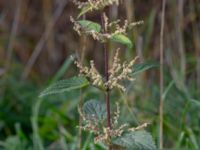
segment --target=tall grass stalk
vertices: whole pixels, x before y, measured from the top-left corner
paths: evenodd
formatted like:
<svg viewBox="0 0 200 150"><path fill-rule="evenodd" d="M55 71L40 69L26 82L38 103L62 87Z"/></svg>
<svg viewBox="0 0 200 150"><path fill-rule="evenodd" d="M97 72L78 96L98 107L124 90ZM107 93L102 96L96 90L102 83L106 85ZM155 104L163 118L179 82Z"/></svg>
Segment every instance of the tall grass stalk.
<svg viewBox="0 0 200 150"><path fill-rule="evenodd" d="M166 0L163 0L162 3L162 12L161 21L160 38L160 104L159 108L160 118L159 122L160 126L159 135L159 146L160 150L163 150L163 111L164 107L163 96L162 96L164 92L164 75L163 70L164 54L164 45L163 47L164 41L164 32L165 16L165 12Z"/></svg>

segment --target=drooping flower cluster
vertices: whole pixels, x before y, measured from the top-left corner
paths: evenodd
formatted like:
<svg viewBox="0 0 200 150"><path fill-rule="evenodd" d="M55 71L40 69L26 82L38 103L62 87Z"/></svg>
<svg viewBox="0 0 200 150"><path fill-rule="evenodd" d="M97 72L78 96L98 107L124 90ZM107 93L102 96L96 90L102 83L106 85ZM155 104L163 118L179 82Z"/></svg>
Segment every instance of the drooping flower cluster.
<svg viewBox="0 0 200 150"><path fill-rule="evenodd" d="M124 25L120 26L120 20L112 21L114 22L109 22L108 17L107 17L104 12L103 16L104 24L105 31L102 31L88 30L87 27L80 26L82 25L72 17L70 17L71 22L74 23L74 29L80 36L83 32L83 34L90 35L94 38L93 39L97 40L101 42L105 42L110 39L117 35L121 34L126 35L127 29L143 23L143 21L141 21L130 23L129 24L127 20L124 21Z"/></svg>
<svg viewBox="0 0 200 150"><path fill-rule="evenodd" d="M90 67L84 67L80 62L76 61L75 62L76 66L80 69L79 70L80 75L82 75L86 77L90 80L92 84L98 87L106 89L108 88L109 89L118 88L123 91L125 91L126 90L124 86L122 85L121 81L126 80L132 81L135 79L131 77L130 74L132 71L133 66L137 58L137 57L130 61L131 62L126 62L126 61L122 64L120 64L119 53L119 49L117 49L116 52L112 66L109 70L109 79L107 82L103 81L103 77L100 74L95 67L94 62L95 61L90 61Z"/></svg>
<svg viewBox="0 0 200 150"><path fill-rule="evenodd" d="M98 126L99 120L94 116L96 115L92 115L92 118L90 115L89 119L82 111L81 108L78 108L79 113L84 123L84 124L83 126L79 126L79 128L85 131L90 131L90 132L95 134L96 135L100 134L99 124Z"/></svg>
<svg viewBox="0 0 200 150"><path fill-rule="evenodd" d="M114 113L112 124L112 126L117 126L118 124L118 122L120 114L120 109L119 104L120 103L116 102L116 111Z"/></svg>
<svg viewBox="0 0 200 150"><path fill-rule="evenodd" d="M77 32L80 37L81 35L84 30L82 32L81 30L82 28L80 24L76 21L75 20L71 15L70 17L70 21L74 24L73 29Z"/></svg>
<svg viewBox="0 0 200 150"><path fill-rule="evenodd" d="M103 80L102 77L95 67L94 62L92 59L90 62L90 67L88 68L89 67L84 67L80 62L76 61L75 62L76 66L80 69L79 70L80 75L84 75L84 76L89 78L92 84L99 87L103 86L104 82L103 84Z"/></svg>
<svg viewBox="0 0 200 150"><path fill-rule="evenodd" d="M147 127L150 123L144 123L141 125L136 127L130 128L128 130L133 132L136 131L141 130Z"/></svg>
<svg viewBox="0 0 200 150"><path fill-rule="evenodd" d="M102 9L107 6L115 4L117 5L119 4L119 0L89 0L85 2L81 2L78 0L73 0L73 1L77 6L80 10L81 9L85 8L86 10L89 9L89 11L98 10Z"/></svg>
<svg viewBox="0 0 200 150"><path fill-rule="evenodd" d="M120 64L119 53L119 49L117 49L111 69L109 71L109 79L107 83L106 82L106 87L107 85L110 89L114 89L112 88L116 87L122 90L123 91L125 91L125 87L120 83L121 81L126 80L132 81L135 79L129 76L131 75L128 75L132 72L133 66L135 62L138 57L136 57L132 60L130 62L126 62L126 61L122 64Z"/></svg>
<svg viewBox="0 0 200 150"><path fill-rule="evenodd" d="M101 133L97 135L94 139L95 144L96 143L101 142L107 143L105 144L110 145L111 143L110 139L112 136L112 138L116 137L120 137L124 131L128 126L129 125L125 124L121 125L119 128L113 129L108 128L110 127L103 127L103 131L98 133Z"/></svg>

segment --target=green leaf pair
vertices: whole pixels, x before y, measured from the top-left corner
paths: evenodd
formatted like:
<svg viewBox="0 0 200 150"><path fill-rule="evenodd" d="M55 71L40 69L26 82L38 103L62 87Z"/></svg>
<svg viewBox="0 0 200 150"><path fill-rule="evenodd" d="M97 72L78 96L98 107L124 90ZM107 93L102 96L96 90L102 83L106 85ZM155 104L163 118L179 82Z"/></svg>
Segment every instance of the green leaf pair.
<svg viewBox="0 0 200 150"><path fill-rule="evenodd" d="M98 23L86 20L81 20L77 22L83 27L81 28L83 28L87 31L94 31L98 33L101 31L101 27L99 23L98 25ZM112 41L120 43L125 45L129 48L132 48L133 45L130 39L126 36L122 34L117 34L113 35L110 39Z"/></svg>

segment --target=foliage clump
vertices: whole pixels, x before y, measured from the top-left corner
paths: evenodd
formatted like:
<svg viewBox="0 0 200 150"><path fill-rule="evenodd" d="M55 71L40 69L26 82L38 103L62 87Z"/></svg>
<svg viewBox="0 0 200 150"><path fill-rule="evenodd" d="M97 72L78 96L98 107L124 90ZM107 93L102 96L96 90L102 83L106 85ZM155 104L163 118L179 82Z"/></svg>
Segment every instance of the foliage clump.
<svg viewBox="0 0 200 150"><path fill-rule="evenodd" d="M81 61L77 60L74 62L79 70L79 77L71 78L74 79L70 81L68 80L64 83L69 83L67 86L58 84L53 85L45 91L42 95L45 95L49 93L53 93L52 90L60 89L54 93L59 93L59 91L69 91L73 89L79 89L84 87L90 85L94 86L100 89L105 96L105 104L97 100L90 100L86 101L83 107L79 107L79 113L83 121L79 126L80 130L89 131L95 135L94 139L94 143L103 143L110 150L116 147L124 149L130 149L155 150L156 148L154 143L150 134L145 131L143 131L146 126L147 128L148 123L142 124L136 127L131 127L128 123L120 124L119 121L120 112L120 108L118 103L116 103L116 111L111 111L110 93L114 88L118 89L123 92L125 92L126 88L123 83L123 81L134 81L135 79L133 75L138 70L135 70L135 63L138 57L136 57L130 61L125 61L121 63L119 56L119 48L115 50L115 54L111 66L109 66L109 59L108 55L109 53L106 45L109 41L116 42L126 45L128 48L132 48L133 45L131 40L127 37L127 30L133 27L142 23L142 21L130 23L126 20L124 21L124 25L120 27L120 20L109 22L109 19L104 11L104 8L114 4L119 5L119 0L89 0L85 2L81 2L76 0L74 2L81 10L77 18L70 17L71 22L74 24L74 30L80 35L89 35L104 45L104 54L105 74L103 75L98 71L93 60L90 60L90 66L88 67L83 65ZM79 20L80 16L95 10L101 10L101 24L88 20ZM76 79L79 80L77 83Z"/></svg>

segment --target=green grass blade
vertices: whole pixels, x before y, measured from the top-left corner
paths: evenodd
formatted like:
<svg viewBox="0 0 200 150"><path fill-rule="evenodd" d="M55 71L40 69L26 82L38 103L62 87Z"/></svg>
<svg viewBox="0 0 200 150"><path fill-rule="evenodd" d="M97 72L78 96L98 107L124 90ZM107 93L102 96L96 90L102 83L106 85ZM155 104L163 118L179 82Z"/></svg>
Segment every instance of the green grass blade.
<svg viewBox="0 0 200 150"><path fill-rule="evenodd" d="M51 83L55 83L54 82L59 80L64 74L66 71L70 66L73 62L75 58L75 57L76 56L72 55L70 56L66 59L61 67L51 81Z"/></svg>

